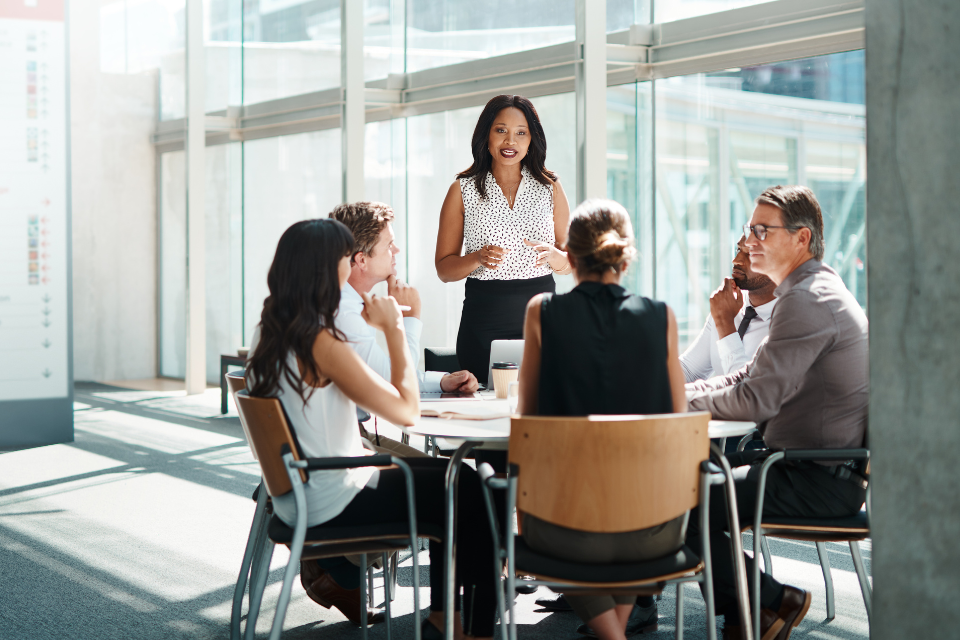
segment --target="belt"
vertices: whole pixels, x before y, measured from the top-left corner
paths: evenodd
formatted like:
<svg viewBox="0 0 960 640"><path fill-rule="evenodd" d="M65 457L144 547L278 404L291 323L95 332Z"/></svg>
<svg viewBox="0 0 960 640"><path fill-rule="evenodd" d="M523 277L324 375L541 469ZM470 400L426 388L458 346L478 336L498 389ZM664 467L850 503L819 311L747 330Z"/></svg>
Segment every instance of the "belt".
<svg viewBox="0 0 960 640"><path fill-rule="evenodd" d="M861 472L861 465L859 461L849 460L838 465L832 466L827 466L808 461L796 461L792 463L795 467L803 469L818 469L823 472L840 480L850 482L865 490L868 486L869 480L869 476Z"/></svg>

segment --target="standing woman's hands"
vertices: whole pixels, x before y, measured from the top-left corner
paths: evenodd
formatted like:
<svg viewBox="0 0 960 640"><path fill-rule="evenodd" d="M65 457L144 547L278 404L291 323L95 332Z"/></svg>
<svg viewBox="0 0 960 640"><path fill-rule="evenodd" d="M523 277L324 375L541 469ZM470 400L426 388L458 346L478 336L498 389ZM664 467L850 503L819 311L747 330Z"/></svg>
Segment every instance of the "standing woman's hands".
<svg viewBox="0 0 960 640"><path fill-rule="evenodd" d="M511 250L494 245L484 245L477 253L480 265L488 269L494 270L498 268L506 255Z"/></svg>
<svg viewBox="0 0 960 640"><path fill-rule="evenodd" d="M555 273L569 273L571 270L569 261L565 252L560 251L557 247L544 243L523 239L525 245L532 247L536 250L537 254L534 265L538 267L548 265Z"/></svg>

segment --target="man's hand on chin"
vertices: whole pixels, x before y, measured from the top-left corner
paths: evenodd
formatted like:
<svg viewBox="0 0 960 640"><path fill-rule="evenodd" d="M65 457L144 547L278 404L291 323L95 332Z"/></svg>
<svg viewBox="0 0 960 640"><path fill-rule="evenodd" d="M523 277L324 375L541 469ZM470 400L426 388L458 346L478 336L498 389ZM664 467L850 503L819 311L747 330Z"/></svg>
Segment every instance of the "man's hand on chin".
<svg viewBox="0 0 960 640"><path fill-rule="evenodd" d="M478 380L473 374L466 370L460 371L444 375L441 379L440 385L443 392L449 392L472 393L477 391L479 387Z"/></svg>

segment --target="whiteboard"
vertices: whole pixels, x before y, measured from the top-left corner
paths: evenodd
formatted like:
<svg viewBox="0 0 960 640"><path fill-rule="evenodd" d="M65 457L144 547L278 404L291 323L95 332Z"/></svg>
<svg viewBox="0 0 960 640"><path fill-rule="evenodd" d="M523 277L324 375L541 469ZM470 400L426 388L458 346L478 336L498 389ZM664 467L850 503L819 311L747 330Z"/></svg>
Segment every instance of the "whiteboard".
<svg viewBox="0 0 960 640"><path fill-rule="evenodd" d="M0 0L0 449L73 440L72 395L71 293L66 31L64 0Z"/></svg>

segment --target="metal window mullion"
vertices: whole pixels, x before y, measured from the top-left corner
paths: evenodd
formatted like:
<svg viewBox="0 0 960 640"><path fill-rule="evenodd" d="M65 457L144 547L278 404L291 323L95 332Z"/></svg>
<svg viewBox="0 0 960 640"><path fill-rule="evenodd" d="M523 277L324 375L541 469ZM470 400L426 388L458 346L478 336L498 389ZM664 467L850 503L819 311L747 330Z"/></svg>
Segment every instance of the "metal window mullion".
<svg viewBox="0 0 960 640"><path fill-rule="evenodd" d="M577 112L577 202L590 198L606 198L607 165L606 106L607 80L606 2L576 1L576 43L582 54L576 64L575 85Z"/></svg>
<svg viewBox="0 0 960 640"><path fill-rule="evenodd" d="M363 67L363 2L359 0L341 0L341 88L343 95L341 118L342 186L342 197L345 202L356 202L364 199L364 136L365 114L365 87Z"/></svg>
<svg viewBox="0 0 960 640"><path fill-rule="evenodd" d="M186 87L187 112L186 125L186 202L187 216L186 354L185 386L188 394L202 394L206 388L205 239L205 156L206 138L204 41L203 36L203 0L187 0Z"/></svg>

